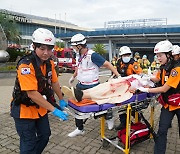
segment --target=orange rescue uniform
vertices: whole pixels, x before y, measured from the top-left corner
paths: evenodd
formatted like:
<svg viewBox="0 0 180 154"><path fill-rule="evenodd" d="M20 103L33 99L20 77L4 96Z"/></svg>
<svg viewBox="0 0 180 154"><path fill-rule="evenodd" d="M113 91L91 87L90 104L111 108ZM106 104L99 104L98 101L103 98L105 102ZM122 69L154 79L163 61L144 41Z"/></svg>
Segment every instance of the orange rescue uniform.
<svg viewBox="0 0 180 154"><path fill-rule="evenodd" d="M29 91L34 90L38 91L38 85L35 73L35 70L32 63L28 64L20 64L17 71L17 74L20 86L22 91ZM23 104L20 104L20 118L36 119L40 117L40 116L44 116L47 112L47 109L44 108L39 106L40 107L32 106L27 106ZM54 81L54 83L58 81L58 80L54 67L54 63L51 59L52 73L52 84ZM40 67L43 74L44 76L46 73L46 64L41 64ZM27 74L22 73L22 72L24 69L28 69L29 71L29 73Z"/></svg>
<svg viewBox="0 0 180 154"><path fill-rule="evenodd" d="M117 71L121 74L122 78L124 76L128 76L134 74L138 74L142 73L142 69L139 65L137 61L136 63L135 61L131 63L128 63L126 64L121 61L118 63L117 64ZM122 75L122 71L124 68L124 72ZM118 65L120 65L119 69L118 66ZM127 66L128 64L128 68Z"/></svg>
<svg viewBox="0 0 180 154"><path fill-rule="evenodd" d="M177 87L180 83L180 67L175 67L177 68L172 69L170 73L169 77L165 75L166 73L166 72L163 68L162 73L162 85L166 84L165 83L169 86L173 88L177 88ZM172 110L180 109L180 106L174 106L167 104L163 107L168 108L169 106L169 111L174 111ZM161 73L159 70L156 77L159 79L160 79L160 75Z"/></svg>

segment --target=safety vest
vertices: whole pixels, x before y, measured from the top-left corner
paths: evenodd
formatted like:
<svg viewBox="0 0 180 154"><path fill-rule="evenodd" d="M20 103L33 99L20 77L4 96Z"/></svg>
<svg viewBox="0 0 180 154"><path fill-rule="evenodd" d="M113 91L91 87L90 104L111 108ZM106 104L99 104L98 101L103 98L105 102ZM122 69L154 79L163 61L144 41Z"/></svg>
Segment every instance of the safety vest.
<svg viewBox="0 0 180 154"><path fill-rule="evenodd" d="M161 71L160 76L160 80L159 82L160 86L164 85L168 78L169 78L171 70L175 68L180 66L180 63L175 63L175 61L172 61L168 62L165 66L161 66L160 69ZM178 88L174 88L172 87L165 93L163 93L161 94L163 101L167 103L168 105L168 100L171 95L180 93L180 82L177 87Z"/></svg>
<svg viewBox="0 0 180 154"><path fill-rule="evenodd" d="M47 60L46 65L46 75L44 76L40 68L37 64L36 60L33 54L28 55L24 56L19 60L19 61L17 65L17 69L21 63L23 59L27 59L25 60L31 62L35 70L35 74L37 79L38 85L38 91L41 95L45 95L47 99L48 102L55 106L56 106L55 100L51 84L52 82L52 73L50 60ZM13 92L13 102L17 105L23 104L27 106L37 106L38 108L38 105L31 100L28 96L26 91L21 91L21 90L18 78L16 76L15 84Z"/></svg>
<svg viewBox="0 0 180 154"><path fill-rule="evenodd" d="M141 68L144 69L148 69L148 68L150 65L150 63L148 59L144 59L146 60L142 60L142 62L140 64Z"/></svg>
<svg viewBox="0 0 180 154"><path fill-rule="evenodd" d="M121 76L122 77L128 76L127 71L130 64L133 65L134 61L135 63L134 59L132 59L128 62L130 63L123 63L122 59L119 59L117 63L117 70L118 72Z"/></svg>
<svg viewBox="0 0 180 154"><path fill-rule="evenodd" d="M81 84L86 85L90 85L99 83L99 67L95 64L92 62L91 57L94 52L93 50L88 50L83 56L79 58L78 62L78 66L77 79Z"/></svg>

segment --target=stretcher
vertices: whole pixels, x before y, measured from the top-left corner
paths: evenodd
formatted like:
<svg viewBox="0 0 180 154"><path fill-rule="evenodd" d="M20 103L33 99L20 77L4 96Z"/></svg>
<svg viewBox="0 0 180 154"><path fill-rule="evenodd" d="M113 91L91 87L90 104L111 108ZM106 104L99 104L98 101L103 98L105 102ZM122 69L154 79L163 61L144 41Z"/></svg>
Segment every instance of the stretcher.
<svg viewBox="0 0 180 154"><path fill-rule="evenodd" d="M150 124L152 128L154 125L154 117L153 119L154 111L154 106L156 98L156 94L146 93L135 93L130 99L120 103L112 104L108 103L100 105L96 104L96 102L91 101L87 99L86 101L86 99L80 102L76 102L76 101L72 99L68 100L69 107L68 108L68 113L69 113L73 116L78 119L87 119L92 117L96 119L96 118L100 118L101 120L101 138L104 146L107 142L113 145L125 153L128 154L130 150L130 137L131 117L131 112L135 110L135 122L138 122L138 112L140 112L144 109L148 108L149 104L151 106ZM126 127L126 143L124 147L124 148L115 143L109 139L105 136L105 120L107 116L115 114L116 113L121 114L125 113L127 114ZM152 134L151 137L152 139Z"/></svg>

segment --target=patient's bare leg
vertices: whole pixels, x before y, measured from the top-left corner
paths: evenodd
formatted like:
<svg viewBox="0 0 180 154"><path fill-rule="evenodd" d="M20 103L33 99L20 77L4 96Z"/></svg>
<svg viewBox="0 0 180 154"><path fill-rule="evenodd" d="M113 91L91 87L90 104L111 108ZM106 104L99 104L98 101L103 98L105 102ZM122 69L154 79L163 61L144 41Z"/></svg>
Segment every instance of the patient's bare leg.
<svg viewBox="0 0 180 154"><path fill-rule="evenodd" d="M78 101L82 101L80 100L87 98L85 99L90 99L91 98L89 94L88 90L80 90L72 87L70 88L66 86L63 86L61 89L61 90L65 95L66 96L69 98L73 98L77 100Z"/></svg>
<svg viewBox="0 0 180 154"><path fill-rule="evenodd" d="M82 91L83 93L82 99L86 99L84 98L89 99L91 98L89 92L85 90Z"/></svg>

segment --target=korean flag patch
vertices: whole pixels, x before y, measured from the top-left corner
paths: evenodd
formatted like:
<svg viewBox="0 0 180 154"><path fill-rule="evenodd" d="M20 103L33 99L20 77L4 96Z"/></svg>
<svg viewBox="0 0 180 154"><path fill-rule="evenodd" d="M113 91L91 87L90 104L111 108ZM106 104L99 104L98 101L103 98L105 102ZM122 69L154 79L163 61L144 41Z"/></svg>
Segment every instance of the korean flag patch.
<svg viewBox="0 0 180 154"><path fill-rule="evenodd" d="M21 73L22 75L29 74L30 74L30 68L21 68Z"/></svg>

